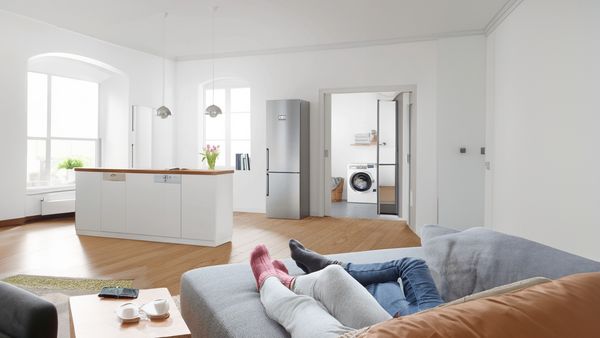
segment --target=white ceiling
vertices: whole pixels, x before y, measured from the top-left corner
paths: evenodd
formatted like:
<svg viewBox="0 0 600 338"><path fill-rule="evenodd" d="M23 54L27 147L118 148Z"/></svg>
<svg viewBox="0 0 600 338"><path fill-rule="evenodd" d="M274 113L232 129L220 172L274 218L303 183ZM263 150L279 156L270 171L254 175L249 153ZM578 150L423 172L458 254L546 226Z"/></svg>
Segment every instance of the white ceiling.
<svg viewBox="0 0 600 338"><path fill-rule="evenodd" d="M288 0L51 0L0 0L0 8L117 44L155 54L162 54L162 18L165 11L169 12L167 23L167 55L172 58L185 59L210 57L210 24L211 8L216 5L220 7L216 15L216 55L223 56L257 54L269 52L287 51L388 43L444 36L480 33L510 0Z"/></svg>

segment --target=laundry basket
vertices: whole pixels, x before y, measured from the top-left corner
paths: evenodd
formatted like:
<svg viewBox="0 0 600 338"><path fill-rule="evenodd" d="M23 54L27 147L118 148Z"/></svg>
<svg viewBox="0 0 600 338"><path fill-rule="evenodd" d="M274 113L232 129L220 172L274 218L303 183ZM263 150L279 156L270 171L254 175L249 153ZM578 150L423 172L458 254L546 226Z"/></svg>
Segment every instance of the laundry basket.
<svg viewBox="0 0 600 338"><path fill-rule="evenodd" d="M338 202L342 201L343 190L344 186L344 178L340 177L333 177L332 176L330 186L331 184L331 201L334 202Z"/></svg>

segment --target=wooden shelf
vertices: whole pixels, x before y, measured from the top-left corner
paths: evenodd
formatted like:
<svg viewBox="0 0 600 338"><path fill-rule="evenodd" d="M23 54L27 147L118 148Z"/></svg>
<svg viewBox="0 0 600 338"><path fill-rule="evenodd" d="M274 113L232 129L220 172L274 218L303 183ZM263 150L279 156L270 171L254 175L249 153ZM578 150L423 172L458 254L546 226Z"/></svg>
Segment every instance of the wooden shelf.
<svg viewBox="0 0 600 338"><path fill-rule="evenodd" d="M352 146L377 146L377 142L372 142L368 144L363 144L359 143L349 144ZM382 146L386 146L387 144L388 143L384 142L383 143L379 145Z"/></svg>

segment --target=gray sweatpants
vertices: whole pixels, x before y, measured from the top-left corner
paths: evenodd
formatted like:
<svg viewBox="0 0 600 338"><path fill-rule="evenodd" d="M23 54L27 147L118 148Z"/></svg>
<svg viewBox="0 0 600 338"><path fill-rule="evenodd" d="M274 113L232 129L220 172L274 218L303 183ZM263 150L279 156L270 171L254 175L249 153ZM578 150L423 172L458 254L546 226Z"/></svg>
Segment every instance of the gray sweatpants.
<svg viewBox="0 0 600 338"><path fill-rule="evenodd" d="M377 302L367 290L355 280L339 265L331 265L321 270L307 275L298 276L295 281L293 290L289 290L275 277L267 278L260 291L260 297L268 316L279 323L290 333L293 338L324 337L338 337L346 333L390 319L391 317Z"/></svg>

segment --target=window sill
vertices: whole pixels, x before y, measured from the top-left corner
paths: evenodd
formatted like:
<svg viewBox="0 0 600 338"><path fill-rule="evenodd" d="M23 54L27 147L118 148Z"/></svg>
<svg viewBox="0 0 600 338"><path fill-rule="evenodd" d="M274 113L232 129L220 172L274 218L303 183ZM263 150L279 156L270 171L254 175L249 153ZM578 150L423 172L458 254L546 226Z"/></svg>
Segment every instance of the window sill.
<svg viewBox="0 0 600 338"><path fill-rule="evenodd" d="M34 195L50 193L58 192L73 191L75 190L75 186L74 184L72 185L54 186L34 187L30 187L26 188L26 195Z"/></svg>

